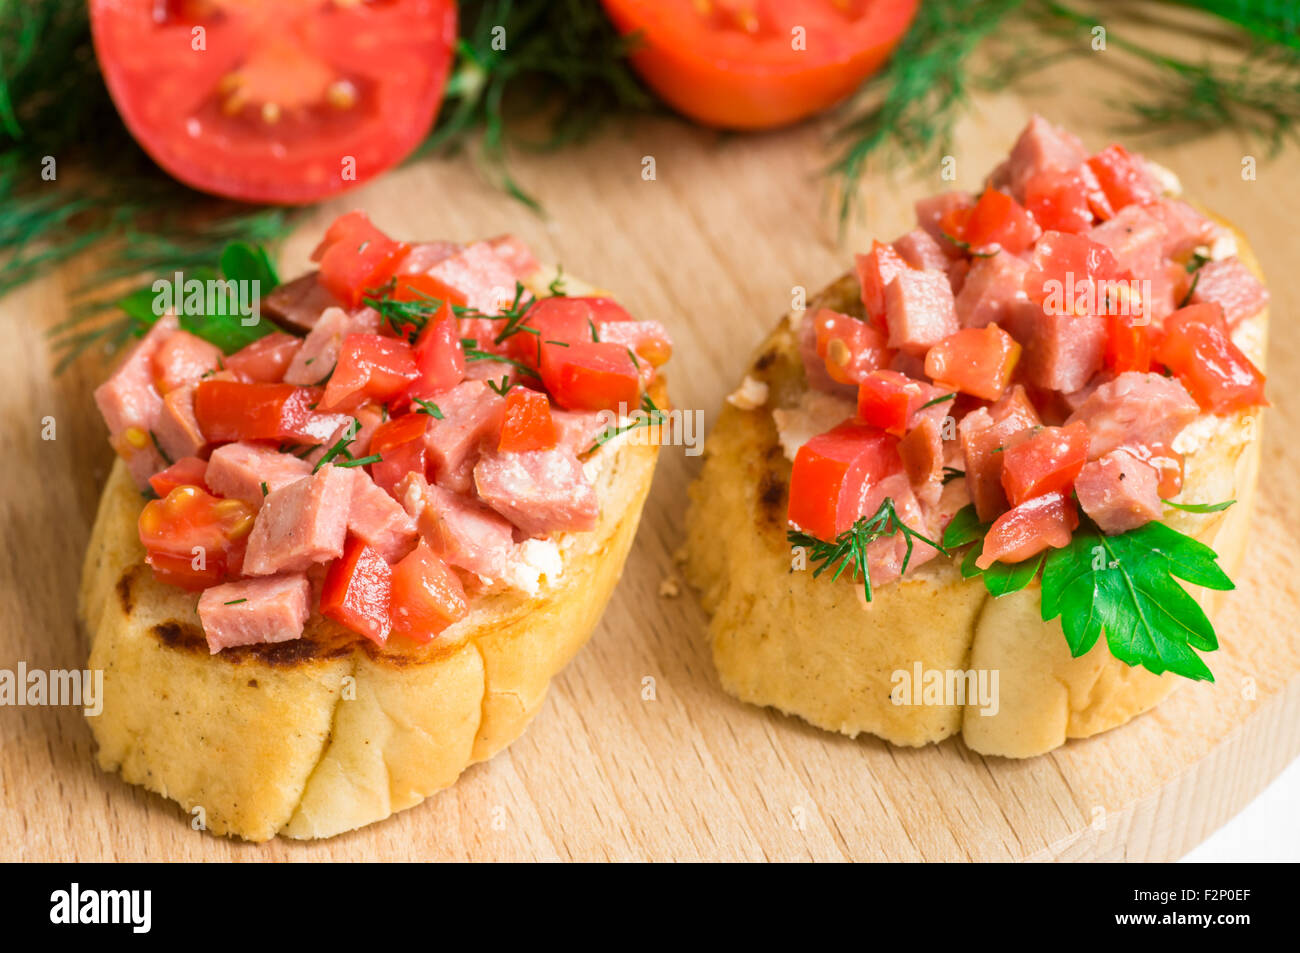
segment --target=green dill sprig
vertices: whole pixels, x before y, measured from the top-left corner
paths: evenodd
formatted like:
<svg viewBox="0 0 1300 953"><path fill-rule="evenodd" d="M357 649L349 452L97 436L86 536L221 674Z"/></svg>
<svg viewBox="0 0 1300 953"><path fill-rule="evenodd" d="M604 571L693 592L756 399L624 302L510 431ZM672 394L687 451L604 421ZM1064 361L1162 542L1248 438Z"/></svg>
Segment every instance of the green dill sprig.
<svg viewBox="0 0 1300 953"><path fill-rule="evenodd" d="M527 364L516 359L492 352L482 350L474 338L462 338L461 343L467 361L493 361L510 365L523 373L535 378L540 378L539 372Z"/></svg>
<svg viewBox="0 0 1300 953"><path fill-rule="evenodd" d="M613 425L607 428L594 439L593 443L579 455L585 457L595 452L608 442L621 435L641 427L661 425L670 422L667 414L658 407L648 393L643 393L640 408L631 415L629 423L621 425Z"/></svg>
<svg viewBox="0 0 1300 953"><path fill-rule="evenodd" d="M941 546L907 525L898 515L891 497L886 497L873 515L859 517L851 527L838 535L834 541L825 541L802 531L791 530L787 531L787 540L793 546L804 547L810 562L817 564L813 572L814 579L833 568L832 581L838 580L846 568L852 568L854 580L862 579L866 602L872 602L872 588L867 562L867 548L873 541L902 532L906 541L906 550L899 574L905 574L913 552L914 540L920 540L947 556L947 551Z"/></svg>
<svg viewBox="0 0 1300 953"><path fill-rule="evenodd" d="M417 413L422 413L439 420L445 419L445 416L439 407L431 401L423 399L413 396L412 400L418 407Z"/></svg>
<svg viewBox="0 0 1300 953"><path fill-rule="evenodd" d="M361 424L359 419L353 418L351 423L344 431L340 439L327 449L314 466L312 472L316 473L327 464L341 458L344 462L354 460L353 456L347 448L356 440L360 430ZM340 467L345 463L339 463Z"/></svg>

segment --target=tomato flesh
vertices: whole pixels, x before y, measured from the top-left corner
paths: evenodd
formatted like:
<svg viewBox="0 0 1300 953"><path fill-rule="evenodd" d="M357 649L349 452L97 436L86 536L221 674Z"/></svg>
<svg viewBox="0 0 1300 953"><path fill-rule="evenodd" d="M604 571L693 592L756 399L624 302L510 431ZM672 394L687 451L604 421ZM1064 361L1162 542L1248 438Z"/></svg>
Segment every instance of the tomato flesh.
<svg viewBox="0 0 1300 953"><path fill-rule="evenodd" d="M195 386L194 410L200 429L209 442L232 442L242 440L277 440L317 443L324 441L347 419L341 415L317 413L314 407L322 394L319 388L299 387L281 383L256 383L208 379Z"/></svg>
<svg viewBox="0 0 1300 953"><path fill-rule="evenodd" d="M1034 556L1048 548L1063 548L1069 544L1073 531L1078 525L1078 515L1073 499L1061 492L1051 492L1031 499L1008 510L995 520L985 536L981 555L975 560L980 569L987 569L995 562L1014 564Z"/></svg>
<svg viewBox="0 0 1300 953"><path fill-rule="evenodd" d="M829 376L838 383L857 385L870 373L887 365L890 357L886 335L865 322L851 316L822 308L812 318L816 331L817 355L823 359Z"/></svg>
<svg viewBox="0 0 1300 953"><path fill-rule="evenodd" d="M372 224L364 212L354 211L342 216L333 223L312 256L320 265L319 281L333 296L350 308L359 307L367 293L378 289L389 280L408 247L405 243L395 242Z"/></svg>
<svg viewBox="0 0 1300 953"><path fill-rule="evenodd" d="M171 490L163 499L150 501L141 511L138 521L139 538L146 551L146 560L159 580L191 590L202 589L219 583L238 570L248 535L253 526L255 515L249 504L239 500L218 498L194 485L180 485Z"/></svg>
<svg viewBox="0 0 1300 953"><path fill-rule="evenodd" d="M945 234L966 243L976 250L995 247L1015 254L1022 252L1032 246L1042 233L1032 214L1009 195L989 186L972 208L958 207L947 212L941 221L941 226Z"/></svg>
<svg viewBox="0 0 1300 953"><path fill-rule="evenodd" d="M245 381L270 383L281 381L298 350L302 347L302 338L282 332L274 332L251 343L223 360L226 368Z"/></svg>
<svg viewBox="0 0 1300 953"><path fill-rule="evenodd" d="M1001 482L1013 507L1035 497L1054 492L1067 492L1086 462L1089 439L1088 426L1080 420L1065 427L1043 427L1034 429L1026 440L1006 447L1003 452Z"/></svg>
<svg viewBox="0 0 1300 953"><path fill-rule="evenodd" d="M793 122L833 105L856 90L864 78L880 68L899 41L919 6L917 0L769 0L765 2L701 3L694 0L602 0L619 32L638 35L629 59L642 78L671 107L700 122L725 128L745 129L768 128Z"/></svg>
<svg viewBox="0 0 1300 953"><path fill-rule="evenodd" d="M381 645L386 643L391 627L390 613L392 570L384 558L356 537L349 537L345 544L343 555L331 563L326 573L320 597L320 611L322 616L333 620Z"/></svg>
<svg viewBox="0 0 1300 953"><path fill-rule="evenodd" d="M898 273L911 267L893 247L874 240L870 252L855 256L857 274L859 278L861 298L869 321L879 329L884 329L885 301L885 289Z"/></svg>
<svg viewBox="0 0 1300 953"><path fill-rule="evenodd" d="M420 332L414 347L414 357L417 374L408 391L408 396L428 399L458 384L465 377L466 361L457 323L450 305L445 302Z"/></svg>
<svg viewBox="0 0 1300 953"><path fill-rule="evenodd" d="M1166 318L1163 336L1156 353L1156 358L1174 373L1203 410L1218 414L1224 414L1267 404L1264 394L1265 377L1232 340L1220 306L1211 302L1184 307Z"/></svg>
<svg viewBox="0 0 1300 953"><path fill-rule="evenodd" d="M147 482L160 499L165 497L178 486L189 485L207 490L205 481L207 462L199 458L190 456L181 458L163 470L152 475Z"/></svg>
<svg viewBox="0 0 1300 953"><path fill-rule="evenodd" d="M1130 204L1136 203L1140 204L1158 199L1159 195L1150 177L1137 159L1118 144L1114 144L1088 159L1087 164L1096 177L1110 206L1117 211Z"/></svg>
<svg viewBox="0 0 1300 953"><path fill-rule="evenodd" d="M992 401L1001 397L1021 356L1022 348L1012 337L994 323L982 328L962 329L929 349L925 358L925 373L932 379L961 392Z"/></svg>
<svg viewBox="0 0 1300 953"><path fill-rule="evenodd" d="M408 473L413 472L424 475L426 471L427 457L425 438L431 416L418 412L394 418L380 425L373 433L368 450L369 455L379 455L381 460L370 465L371 476L375 483L391 493L396 485Z"/></svg>
<svg viewBox="0 0 1300 953"><path fill-rule="evenodd" d="M552 416L549 400L545 394L519 385L508 391L498 446L499 451L527 451L552 449L557 443L557 433Z"/></svg>
<svg viewBox="0 0 1300 953"><path fill-rule="evenodd" d="M862 504L867 488L888 476L902 471L903 465L897 449L898 439L876 427L854 421L846 421L827 432L813 437L798 450L793 466L789 492L788 519L802 530L821 540L830 541L852 526L861 513Z"/></svg>
<svg viewBox="0 0 1300 953"><path fill-rule="evenodd" d="M451 64L456 32L456 6L449 0L378 0L350 3L251 3L244 0L208 0L202 3L160 3L155 0L91 0L90 17L95 50L104 78L122 119L146 152L171 175L194 188L245 201L293 204L313 202L358 184L399 162L423 140L433 122Z"/></svg>
<svg viewBox="0 0 1300 953"><path fill-rule="evenodd" d="M449 625L464 617L467 612L467 600L460 579L423 541L392 568L390 614L392 631L419 642L428 642Z"/></svg>
<svg viewBox="0 0 1300 953"><path fill-rule="evenodd" d="M1151 330L1145 318L1119 314L1106 315L1107 326L1107 337L1105 355L1105 366L1117 374L1132 371L1145 373L1150 371L1153 357L1153 344Z"/></svg>
<svg viewBox="0 0 1300 953"><path fill-rule="evenodd" d="M607 410L628 414L640 407L641 381L639 369L625 347L611 343L580 341L564 345L543 342L541 348L540 374L547 390L561 407L572 410Z"/></svg>
<svg viewBox="0 0 1300 953"><path fill-rule="evenodd" d="M412 349L405 341L377 334L350 334L343 340L335 368L329 379L319 403L320 409L327 411L351 411L369 402L384 403L405 393L420 374Z"/></svg>
<svg viewBox="0 0 1300 953"><path fill-rule="evenodd" d="M858 403L858 416L861 421L897 436L902 436L910 426L914 416L927 402L939 394L937 388L893 370L877 370L866 375L859 384Z"/></svg>
<svg viewBox="0 0 1300 953"><path fill-rule="evenodd" d="M1079 234L1090 229L1095 221L1094 205L1098 199L1104 200L1104 195L1081 169L1066 170L1048 167L1032 175L1025 184L1025 206L1042 229Z"/></svg>

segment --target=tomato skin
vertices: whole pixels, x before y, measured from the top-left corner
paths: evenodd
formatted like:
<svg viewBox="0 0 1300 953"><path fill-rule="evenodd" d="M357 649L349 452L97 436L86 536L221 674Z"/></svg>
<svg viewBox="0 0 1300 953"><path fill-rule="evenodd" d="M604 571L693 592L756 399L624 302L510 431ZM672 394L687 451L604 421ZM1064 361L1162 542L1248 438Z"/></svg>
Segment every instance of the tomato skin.
<svg viewBox="0 0 1300 953"><path fill-rule="evenodd" d="M911 268L893 247L873 240L872 247L868 253L854 256L861 290L860 294L868 320L877 328L884 329L885 301L885 288L900 271Z"/></svg>
<svg viewBox="0 0 1300 953"><path fill-rule="evenodd" d="M1265 377L1232 340L1220 306L1212 303L1201 303L1181 309L1166 317L1163 336L1156 352L1156 358L1174 373L1203 410L1221 414L1267 405L1264 393Z"/></svg>
<svg viewBox="0 0 1300 953"><path fill-rule="evenodd" d="M90 0L90 22L97 59L116 108L137 142L169 175L194 188L251 203L307 204L356 186L402 160L423 141L432 124L451 66L456 35L456 5L446 0L396 0L366 4L186 3L151 0ZM355 103L341 107L328 96L333 80L344 80L355 93ZM191 31L198 24L205 30L203 50L194 50ZM284 103L273 121L265 118L264 106ZM227 106L240 95L247 104L231 116Z"/></svg>
<svg viewBox="0 0 1300 953"><path fill-rule="evenodd" d="M515 386L507 393L503 420L498 446L499 451L526 451L551 449L557 445L557 433L552 416L549 401L546 395L525 387Z"/></svg>
<svg viewBox="0 0 1300 953"><path fill-rule="evenodd" d="M195 387L194 410L200 429L209 442L232 442L242 440L283 440L310 443L326 440L346 419L340 415L317 413L313 406L320 399L321 389L277 383L256 383L220 380L205 380Z"/></svg>
<svg viewBox="0 0 1300 953"><path fill-rule="evenodd" d="M976 565L986 570L995 562L1013 564L1029 558L1048 548L1062 548L1068 545L1073 531L1078 525L1078 514L1073 500L1062 492L1051 492L1031 499L1006 511L995 520L985 536L982 553L976 560Z"/></svg>
<svg viewBox="0 0 1300 953"><path fill-rule="evenodd" d="M163 499L149 501L141 511L138 521L139 538L146 551L146 559L159 580L190 590L198 590L220 583L238 568L255 516L251 506L239 500L218 498L194 485L180 485L171 490ZM196 569L193 562L202 555L202 566Z"/></svg>
<svg viewBox="0 0 1300 953"><path fill-rule="evenodd" d="M876 427L850 420L812 438L799 449L793 465L789 493L788 520L805 532L823 541L832 541L851 526L861 514L860 510L866 487L903 469L897 438Z"/></svg>
<svg viewBox="0 0 1300 953"><path fill-rule="evenodd" d="M444 303L433 318L429 319L417 338L413 353L417 374L408 391L408 396L428 399L456 385L466 376L466 360L457 323L451 305Z"/></svg>
<svg viewBox="0 0 1300 953"><path fill-rule="evenodd" d="M392 570L384 558L359 539L351 536L346 541L343 555L331 563L326 573L320 597L320 614L336 622L382 646L386 643L391 628L390 607L391 600Z"/></svg>
<svg viewBox="0 0 1300 953"><path fill-rule="evenodd" d="M861 421L896 436L902 436L910 426L913 416L931 398L936 389L925 383L893 370L884 369L871 372L863 378L859 385L858 404L858 416Z"/></svg>
<svg viewBox="0 0 1300 953"><path fill-rule="evenodd" d="M971 209L956 208L947 214L941 223L945 234L962 241L977 249L987 248L995 245L1006 251L1017 254L1030 248L1042 233L1032 214L1008 194L989 186Z"/></svg>
<svg viewBox="0 0 1300 953"><path fill-rule="evenodd" d="M925 356L925 372L928 377L958 391L991 401L999 399L1009 382L1022 351L1021 345L995 323L982 328L969 328L958 331L930 349Z"/></svg>
<svg viewBox="0 0 1300 953"><path fill-rule="evenodd" d="M629 414L640 407L641 381L639 369L625 348L617 344L580 341L565 346L543 342L540 371L545 387L557 404L568 410L607 410Z"/></svg>
<svg viewBox="0 0 1300 953"><path fill-rule="evenodd" d="M1096 177L1112 209L1117 212L1127 205L1135 203L1140 204L1158 199L1159 195L1139 161L1118 144L1113 144L1088 159L1086 163Z"/></svg>
<svg viewBox="0 0 1300 953"><path fill-rule="evenodd" d="M1034 248L1030 268L1025 276L1024 289L1031 300L1041 303L1051 296L1054 290L1078 288L1090 281L1125 281L1130 276L1121 267L1109 248L1082 235L1048 231L1044 233Z"/></svg>
<svg viewBox="0 0 1300 953"><path fill-rule="evenodd" d="M295 355L302 345L302 339L284 332L274 332L249 344L224 359L225 368L233 372L242 379L251 382L273 383L281 381Z"/></svg>
<svg viewBox="0 0 1300 953"><path fill-rule="evenodd" d="M1080 420L1065 427L1041 427L1026 439L1004 449L1001 482L1013 507L1044 494L1068 491L1086 462L1089 439L1088 426Z"/></svg>
<svg viewBox="0 0 1300 953"><path fill-rule="evenodd" d="M1025 186L1025 206L1042 229L1072 233L1082 233L1090 229L1094 221L1094 203L1099 199L1104 200L1104 193L1100 193L1094 182L1090 183L1081 169L1065 170L1049 167L1031 176Z"/></svg>
<svg viewBox="0 0 1300 953"><path fill-rule="evenodd" d="M343 340L335 368L329 379L319 403L319 408L328 411L351 411L371 401L383 404L405 393L420 373L411 347L403 340L377 334L350 334Z"/></svg>
<svg viewBox="0 0 1300 953"><path fill-rule="evenodd" d="M373 225L363 211L352 211L341 216L329 227L323 240L313 253L312 259L320 265L319 283L349 309L359 307L367 293L377 289L390 279L409 246L405 243L394 241Z"/></svg>
<svg viewBox="0 0 1300 953"><path fill-rule="evenodd" d="M373 433L368 450L370 455L377 454L383 459L370 465L371 476L375 483L390 493L398 482L409 472L425 474L427 465L427 454L425 438L431 416L416 412L393 418L381 424Z"/></svg>
<svg viewBox="0 0 1300 953"><path fill-rule="evenodd" d="M692 2L663 3L656 0L602 0L607 14L621 33L641 36L629 57L635 69L664 102L702 124L734 129L765 129L788 124L827 108L852 93L864 79L880 68L901 38L917 9L918 0L873 0L858 17L830 16L836 5L805 3L792 10L800 16L790 22L806 26L806 49L795 48L782 6L764 12L780 23L760 22L752 4L738 10L720 5L697 5Z"/></svg>
<svg viewBox="0 0 1300 953"><path fill-rule="evenodd" d="M1108 314L1106 318L1107 324L1107 338L1105 354L1105 366L1117 374L1129 371L1150 372L1154 351L1151 329L1146 323L1147 319L1119 314Z"/></svg>
<svg viewBox="0 0 1300 953"><path fill-rule="evenodd" d="M428 642L449 625L464 617L467 612L467 600L460 579L423 541L392 568L390 613L392 631L419 642Z"/></svg>
<svg viewBox="0 0 1300 953"><path fill-rule="evenodd" d="M163 470L152 475L149 479L150 486L159 498L164 498L176 487L186 485L196 486L207 491L205 480L207 462L196 457L183 457Z"/></svg>
<svg viewBox="0 0 1300 953"><path fill-rule="evenodd" d="M530 329L512 335L503 342L508 355L534 368L540 368L542 348L545 342L560 342L568 344L594 341L594 312L588 299L573 297L552 297L540 300L530 307L523 327Z"/></svg>
<svg viewBox="0 0 1300 953"><path fill-rule="evenodd" d="M828 375L837 383L857 385L871 372L887 366L891 353L887 347L887 336L864 321L829 309L821 308L812 317L816 331L817 354L824 360Z"/></svg>

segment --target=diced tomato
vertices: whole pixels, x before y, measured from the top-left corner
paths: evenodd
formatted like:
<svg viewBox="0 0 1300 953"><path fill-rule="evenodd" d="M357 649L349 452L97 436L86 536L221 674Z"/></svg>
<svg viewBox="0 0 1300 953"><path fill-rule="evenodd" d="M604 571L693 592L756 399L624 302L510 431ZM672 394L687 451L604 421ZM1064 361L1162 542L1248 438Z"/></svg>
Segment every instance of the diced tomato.
<svg viewBox="0 0 1300 953"><path fill-rule="evenodd" d="M557 296L540 300L530 307L520 329L503 342L508 355L535 368L539 367L543 342L559 342L565 344L596 341L594 314L589 299Z"/></svg>
<svg viewBox="0 0 1300 953"><path fill-rule="evenodd" d="M1069 544L1073 530L1078 527L1078 514L1073 500L1063 492L1054 492L1032 498L1005 512L995 520L985 536L981 555L976 560L976 565L986 570L995 562L1013 564L1029 558L1048 548L1063 548Z"/></svg>
<svg viewBox="0 0 1300 953"><path fill-rule="evenodd" d="M178 331L163 339L152 357L154 382L160 394L165 394L176 388L196 381L205 374L219 367L222 360L222 350L213 344L185 331Z"/></svg>
<svg viewBox="0 0 1300 953"><path fill-rule="evenodd" d="M349 334L342 342L335 368L327 383L319 405L323 411L350 411L370 401L385 403L405 393L420 374L411 347L403 340L376 334Z"/></svg>
<svg viewBox="0 0 1300 953"><path fill-rule="evenodd" d="M410 471L423 475L426 471L427 457L425 438L431 417L418 411L393 418L377 427L371 437L367 455L379 455L381 460L370 465L371 476L375 483L391 493L395 485Z"/></svg>
<svg viewBox="0 0 1300 953"><path fill-rule="evenodd" d="M320 597L320 611L323 616L333 620L381 645L385 644L391 628L390 609L392 581L392 570L384 558L356 537L349 537L345 544L343 555L331 563L326 573Z"/></svg>
<svg viewBox="0 0 1300 953"><path fill-rule="evenodd" d="M200 429L209 442L231 442L241 440L282 440L315 443L323 442L347 420L343 415L316 413L315 406L322 392L320 388L301 387L280 383L256 383L220 380L205 380L197 385L194 396L194 410Z"/></svg>
<svg viewBox="0 0 1300 953"><path fill-rule="evenodd" d="M798 450L793 466L789 494L788 519L802 530L821 540L832 541L851 526L859 516L867 487L891 475L902 471L903 465L897 449L898 439L876 427L852 421L846 421L827 432L813 437Z"/></svg>
<svg viewBox="0 0 1300 953"><path fill-rule="evenodd" d="M866 375L859 384L858 415L861 421L897 436L902 436L910 426L914 415L928 402L941 394L940 389L893 370L876 370Z"/></svg>
<svg viewBox="0 0 1300 953"><path fill-rule="evenodd" d="M181 485L171 489L163 499L150 501L141 511L138 521L139 538L146 551L146 560L159 580L191 590L203 589L219 583L238 570L248 535L254 525L255 513L247 503L234 499L220 499L194 485Z"/></svg>
<svg viewBox="0 0 1300 953"><path fill-rule="evenodd" d="M862 320L823 307L811 317L816 330L816 344L818 356L824 359L829 376L838 383L857 385L871 372L887 366L890 358L886 335Z"/></svg>
<svg viewBox="0 0 1300 953"><path fill-rule="evenodd" d="M487 242L476 242L437 263L421 275L398 275L394 296L400 300L417 300L430 298L472 308L487 314L496 314L515 298L517 279L511 267L496 254Z"/></svg>
<svg viewBox="0 0 1300 953"><path fill-rule="evenodd" d="M1052 231L1044 233L1034 248L1030 266L1025 278L1024 289L1031 300L1041 303L1052 297L1061 296L1063 308L1072 310L1080 290L1093 281L1126 281L1130 276L1123 270L1109 248L1084 236Z"/></svg>
<svg viewBox="0 0 1300 953"><path fill-rule="evenodd" d="M990 186L986 189L972 208L957 207L946 213L941 220L941 226L945 234L968 244L974 249L984 249L995 245L1006 251L1017 254L1031 247L1042 233L1032 214L1009 195Z"/></svg>
<svg viewBox="0 0 1300 953"><path fill-rule="evenodd" d="M1003 393L1020 358L1022 348L1012 337L995 324L990 324L985 327L962 329L931 348L925 356L925 374L932 379L959 391L987 400L997 400Z"/></svg>
<svg viewBox="0 0 1300 953"><path fill-rule="evenodd" d="M1139 160L1132 156L1121 145L1113 144L1088 159L1087 164L1096 177L1111 207L1117 212L1129 204L1153 201L1160 198L1155 184Z"/></svg>
<svg viewBox="0 0 1300 953"><path fill-rule="evenodd" d="M283 332L274 332L255 341L226 358L224 362L226 368L245 380L255 382L278 382L282 380L293 358L302 345L302 339Z"/></svg>
<svg viewBox="0 0 1300 953"><path fill-rule="evenodd" d="M1201 303L1181 309L1166 317L1163 336L1156 352L1156 358L1174 373L1203 410L1218 414L1223 414L1267 404L1264 394L1265 377L1231 339L1221 307L1213 303Z"/></svg>
<svg viewBox="0 0 1300 953"><path fill-rule="evenodd" d="M892 245L886 245L874 240L869 254L855 256L856 266L861 288L861 295L868 321L879 330L884 330L885 298L885 289L898 273L910 267Z"/></svg>
<svg viewBox="0 0 1300 953"><path fill-rule="evenodd" d="M1054 492L1067 492L1086 462L1089 439L1088 426L1080 420L1064 427L1043 427L1030 430L1026 438L1004 448L1001 482L1013 507L1035 497Z"/></svg>
<svg viewBox="0 0 1300 953"><path fill-rule="evenodd" d="M427 321L413 347L417 376L408 389L408 396L427 399L456 385L466 376L466 360L457 322L450 305L444 303L435 315Z"/></svg>
<svg viewBox="0 0 1300 953"><path fill-rule="evenodd" d="M1092 227L1094 220L1093 199L1095 183L1090 184L1081 169L1065 170L1053 167L1046 167L1033 174L1025 184L1025 206L1042 229L1073 233L1085 232Z"/></svg>
<svg viewBox="0 0 1300 953"><path fill-rule="evenodd" d="M207 462L197 457L188 456L180 459L163 470L151 476L148 481L155 494L161 498L165 497L176 487L186 485L207 489L205 481Z"/></svg>
<svg viewBox="0 0 1300 953"><path fill-rule="evenodd" d="M1145 373L1150 371L1153 351L1152 333L1147 318L1121 314L1108 314L1106 318L1107 324L1107 339L1105 357L1106 367L1118 374L1130 371Z"/></svg>
<svg viewBox="0 0 1300 953"><path fill-rule="evenodd" d="M419 642L427 642L448 626L464 617L467 612L467 601L460 579L423 541L392 568L390 614L393 631Z"/></svg>
<svg viewBox="0 0 1300 953"><path fill-rule="evenodd" d="M319 282L349 308L358 307L367 293L380 287L391 278L400 260L406 253L408 247L405 243L393 241L371 223L363 211L353 211L340 216L329 228L324 239L314 252L311 258L320 265Z"/></svg>
<svg viewBox="0 0 1300 953"><path fill-rule="evenodd" d="M543 341L540 371L544 383L550 394L561 407L572 410L609 410L628 413L640 407L641 381L639 368L625 347L617 344L578 341L567 345L549 344Z"/></svg>
<svg viewBox="0 0 1300 953"><path fill-rule="evenodd" d="M551 412L549 400L546 395L525 387L514 387L507 393L504 415L498 447L499 451L525 451L550 449L557 445L557 434Z"/></svg>

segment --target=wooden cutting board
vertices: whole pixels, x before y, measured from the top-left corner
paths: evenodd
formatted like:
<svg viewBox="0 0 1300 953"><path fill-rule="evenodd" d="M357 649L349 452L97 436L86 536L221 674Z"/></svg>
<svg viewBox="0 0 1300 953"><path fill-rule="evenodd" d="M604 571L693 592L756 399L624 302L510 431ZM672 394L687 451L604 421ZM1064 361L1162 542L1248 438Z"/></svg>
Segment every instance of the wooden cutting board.
<svg viewBox="0 0 1300 953"><path fill-rule="evenodd" d="M456 786L383 823L324 842L251 845L193 831L179 807L96 769L87 724L75 708L0 708L0 854L6 859L151 860L506 859L1165 860L1179 857L1241 808L1300 751L1299 540L1297 535L1300 410L1300 330L1290 319L1300 306L1300 284L1292 284L1300 151L1260 160L1256 181L1240 175L1249 146L1226 136L1146 151L1181 175L1189 195L1230 216L1249 235L1273 283L1270 399L1253 544L1219 629L1224 648L1211 657L1217 684L1192 684L1128 726L1023 763L974 755L956 741L918 751L823 733L794 718L740 704L720 691L705 642L703 616L672 558L682 541L686 490L700 459L667 447L622 583L591 643L557 680L542 713L514 747L467 772ZM863 212L840 245L818 168L825 162L824 129L815 125L762 136L719 136L666 118L612 127L588 146L555 156L520 155L513 171L551 214L540 220L485 182L469 159L428 161L405 168L321 210L286 244L282 271L298 271L324 225L342 209L360 206L396 237L466 239L512 230L571 272L616 291L634 314L667 324L678 344L670 369L674 403L712 420L754 348L800 286L814 291L841 273L872 235L888 240L911 227L911 201L946 187L937 167L914 178L875 176L864 185ZM8 337L1 352L0 469L4 514L0 551L0 668L80 668L88 648L73 616L77 575L110 453L89 393L105 370L91 359L56 379L42 331L65 316L64 294L77 275L64 269L0 302ZM1035 109L1101 145L1109 139L1096 101L1108 75L1099 61L1072 66L1066 88L978 99L956 133L957 185L974 187ZM41 439L45 417L55 418L57 439Z"/></svg>

